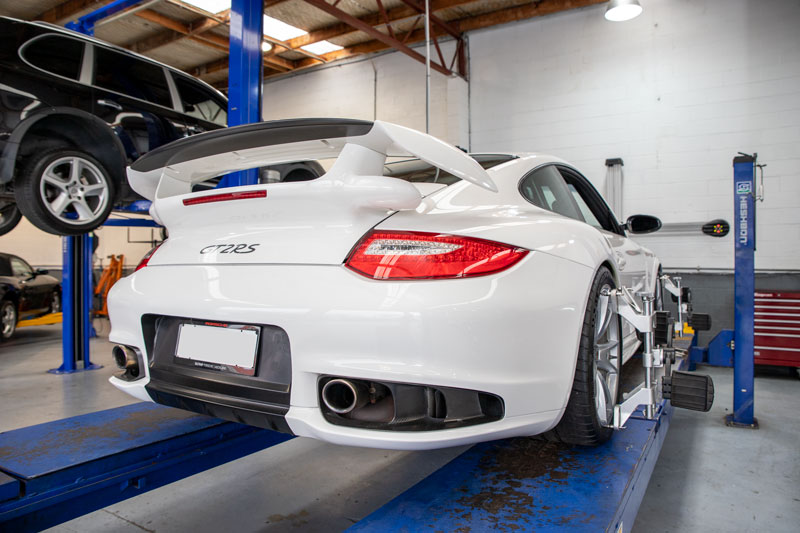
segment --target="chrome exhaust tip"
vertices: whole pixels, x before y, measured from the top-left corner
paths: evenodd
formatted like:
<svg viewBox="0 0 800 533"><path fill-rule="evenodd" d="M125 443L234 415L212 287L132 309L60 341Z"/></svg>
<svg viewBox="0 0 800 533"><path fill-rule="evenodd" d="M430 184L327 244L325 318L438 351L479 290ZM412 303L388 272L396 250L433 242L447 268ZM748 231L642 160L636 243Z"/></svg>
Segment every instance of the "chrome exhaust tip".
<svg viewBox="0 0 800 533"><path fill-rule="evenodd" d="M124 370L126 374L134 378L138 377L140 373L139 358L135 349L131 347L123 345L115 345L112 350L112 355L116 364L119 369Z"/></svg>
<svg viewBox="0 0 800 533"><path fill-rule="evenodd" d="M369 393L367 388L364 384L344 379L339 378L328 381L323 387L321 393L324 404L332 411L338 414L347 414L359 407L365 406L369 399Z"/></svg>

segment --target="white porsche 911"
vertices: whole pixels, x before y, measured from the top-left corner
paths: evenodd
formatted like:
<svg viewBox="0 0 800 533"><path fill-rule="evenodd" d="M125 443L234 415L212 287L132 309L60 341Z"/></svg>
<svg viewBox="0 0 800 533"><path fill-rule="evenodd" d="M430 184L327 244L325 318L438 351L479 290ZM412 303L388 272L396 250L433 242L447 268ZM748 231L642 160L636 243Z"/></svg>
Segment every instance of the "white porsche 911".
<svg viewBox="0 0 800 533"><path fill-rule="evenodd" d="M590 182L565 161L538 154L471 156L428 135L389 123L334 119L305 119L259 123L197 135L151 151L128 168L130 186L153 202L150 214L168 229L169 238L145 258L134 273L116 284L108 298L115 360L126 371L110 379L115 386L140 399L340 444L399 449L424 449L547 432L567 443L597 444L610 437L613 407L619 396L620 367L640 345L635 330L619 317L607 294L616 286L655 292L658 281L659 262L651 252L630 240L625 234L657 230L660 220L639 214L621 225ZM234 171L300 161L319 162L334 160L318 178L209 190L201 184ZM412 156L389 164L387 156Z"/></svg>

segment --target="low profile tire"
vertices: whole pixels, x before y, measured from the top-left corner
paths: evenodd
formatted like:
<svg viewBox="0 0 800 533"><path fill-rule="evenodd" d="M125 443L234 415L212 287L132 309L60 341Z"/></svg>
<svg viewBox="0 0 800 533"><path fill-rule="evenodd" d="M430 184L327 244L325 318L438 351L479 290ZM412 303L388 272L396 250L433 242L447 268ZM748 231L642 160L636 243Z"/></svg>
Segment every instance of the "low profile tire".
<svg viewBox="0 0 800 533"><path fill-rule="evenodd" d="M590 291L582 329L575 373L571 394L563 417L552 433L556 439L569 444L595 446L607 441L612 436L613 409L619 398L622 351L620 317L613 308L609 291L615 288L614 278L606 267L601 267L595 277Z"/></svg>
<svg viewBox="0 0 800 533"><path fill-rule="evenodd" d="M18 318L16 306L12 300L3 300L0 304L0 341L4 341L10 339L15 332Z"/></svg>
<svg viewBox="0 0 800 533"><path fill-rule="evenodd" d="M15 228L21 219L21 213L15 202L10 200L0 200L0 235L5 235Z"/></svg>
<svg viewBox="0 0 800 533"><path fill-rule="evenodd" d="M101 163L87 153L73 149L57 148L52 150L30 156L23 172L18 175L15 184L15 194L20 211L34 225L46 232L59 235L80 235L99 227L106 220L112 209L115 190L113 180Z"/></svg>

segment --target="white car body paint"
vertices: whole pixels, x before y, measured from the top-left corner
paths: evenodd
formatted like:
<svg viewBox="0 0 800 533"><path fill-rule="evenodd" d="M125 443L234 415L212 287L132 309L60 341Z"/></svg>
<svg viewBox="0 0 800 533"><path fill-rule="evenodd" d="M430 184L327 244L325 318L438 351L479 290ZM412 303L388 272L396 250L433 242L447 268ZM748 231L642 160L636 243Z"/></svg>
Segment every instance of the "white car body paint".
<svg viewBox="0 0 800 533"><path fill-rule="evenodd" d="M148 266L115 283L108 300L112 326L110 341L148 352L141 321L144 314L192 317L204 320L280 325L291 341L291 401L285 418L294 434L348 445L403 449L427 449L544 432L558 424L569 398L588 293L597 270L605 263L621 285L653 289L658 265L654 255L623 236L600 231L586 224L542 209L526 201L517 189L521 178L540 166L565 162L545 155L527 154L486 171L464 153L424 134L376 121L378 128L361 138L320 142L299 154L289 145L210 156L147 172L128 171L134 189L154 200L153 209L171 235L152 257ZM464 427L426 431L391 431L346 427L328 422L320 411L318 382L325 375L477 390L501 396L505 409L503 419ZM371 228L426 232L477 237L531 250L526 257L506 271L474 278L407 281L371 280L350 271L342 264L354 246ZM314 156L314 149L328 155L334 143L342 148L340 157L327 174L313 181L237 187L214 192L267 191L267 197L185 206L183 200L209 194L188 192L192 183L233 170ZM446 186L424 183L417 187L398 179L378 176L388 151L399 149L469 180ZM112 384L139 399L148 400L149 367L142 379L131 382L112 377ZM252 254L200 253L210 245L258 242ZM627 331L624 359L628 359L638 345L633 332ZM626 258L623 269L617 259Z"/></svg>

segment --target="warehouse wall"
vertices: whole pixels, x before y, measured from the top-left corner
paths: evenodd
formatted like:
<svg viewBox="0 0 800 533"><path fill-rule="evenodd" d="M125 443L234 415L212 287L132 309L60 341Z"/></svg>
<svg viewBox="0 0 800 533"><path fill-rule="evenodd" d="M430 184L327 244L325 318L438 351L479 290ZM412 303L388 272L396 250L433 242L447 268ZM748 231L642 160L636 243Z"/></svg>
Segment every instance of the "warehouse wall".
<svg viewBox="0 0 800 533"><path fill-rule="evenodd" d="M407 126L421 131L425 131L425 66L402 53L390 53L367 59L325 68L320 68L288 78L273 81L267 80L263 92L263 116L265 120L305 117L333 117L356 118L368 120L379 119ZM434 71L431 77L431 134L465 148L468 144L468 85L463 79L446 77ZM445 58L452 57L454 43L444 43L442 48Z"/></svg>
<svg viewBox="0 0 800 533"><path fill-rule="evenodd" d="M23 218L15 229L0 238L0 252L15 254L21 257L37 268L45 268L58 271L62 268L62 239L57 236L44 232L35 227ZM99 237L99 245L95 254L95 266L99 268L108 263L107 255L125 254L125 266L135 267L147 251L152 248L151 237L151 230L147 228L131 228L129 233L125 227L103 227L96 232ZM159 234L157 228L152 235L158 238ZM127 242L130 241L148 241L146 242Z"/></svg>
<svg viewBox="0 0 800 533"><path fill-rule="evenodd" d="M776 0L647 0L641 17L621 24L604 21L602 5L475 32L470 35L472 150L540 151L561 156L579 166L602 192L606 157L624 158L624 216L640 212L658 215L665 223L703 221L721 217L733 222L732 159L738 151L759 152L759 161L768 164L765 174L766 200L758 206L757 269L800 269L800 19L800 2ZM659 254L667 268L733 268L733 238L671 237L655 234L640 240Z"/></svg>

